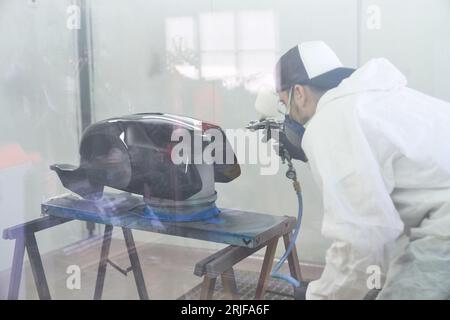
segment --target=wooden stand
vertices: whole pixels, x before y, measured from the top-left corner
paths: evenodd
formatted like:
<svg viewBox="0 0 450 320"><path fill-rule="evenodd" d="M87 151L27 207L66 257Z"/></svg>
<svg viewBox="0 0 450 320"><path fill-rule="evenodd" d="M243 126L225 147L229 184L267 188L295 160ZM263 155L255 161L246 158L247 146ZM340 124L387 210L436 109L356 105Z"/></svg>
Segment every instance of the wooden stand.
<svg viewBox="0 0 450 320"><path fill-rule="evenodd" d="M195 275L204 277L201 290L200 300L210 300L212 299L217 277L220 276L227 298L233 300L238 299L238 295L233 266L257 251L265 247L266 250L256 290L255 299L260 300L264 298L274 260L275 253L280 235L273 238L257 248L251 249L243 247L233 246L229 246L210 256L197 263L194 272ZM288 257L288 260L291 276L298 280L302 280L301 272L298 257L295 246ZM282 235L286 250L290 242L291 231Z"/></svg>
<svg viewBox="0 0 450 320"><path fill-rule="evenodd" d="M15 245L8 295L8 300L17 300L19 296L19 291L23 267L24 254L26 249L28 254L32 272L39 298L42 300L50 300L51 297L43 266L41 258L36 240L35 233L64 223L72 220L72 219L50 216L46 216L26 223L3 230L3 239L15 240ZM131 267L124 271L119 268L108 258L111 241L113 225L105 225L105 230L103 238L101 253L97 276L94 299L101 299L106 271L106 267L108 263L125 275L130 271L133 271L140 299L149 299L134 241L131 230L126 228L122 228L131 264Z"/></svg>

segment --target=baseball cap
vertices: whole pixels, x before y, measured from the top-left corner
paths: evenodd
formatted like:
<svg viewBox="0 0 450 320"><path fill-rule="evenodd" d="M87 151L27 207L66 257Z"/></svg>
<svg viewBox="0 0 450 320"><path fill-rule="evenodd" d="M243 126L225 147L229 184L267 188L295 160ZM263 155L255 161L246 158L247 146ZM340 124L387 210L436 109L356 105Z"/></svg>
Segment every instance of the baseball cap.
<svg viewBox="0 0 450 320"><path fill-rule="evenodd" d="M286 91L296 84L307 85L318 87L322 89L328 90L338 86L343 80L351 75L356 69L343 67L342 63L337 56L327 44L322 41L311 41L304 42L288 50L278 61L276 65L275 72L276 92Z"/></svg>

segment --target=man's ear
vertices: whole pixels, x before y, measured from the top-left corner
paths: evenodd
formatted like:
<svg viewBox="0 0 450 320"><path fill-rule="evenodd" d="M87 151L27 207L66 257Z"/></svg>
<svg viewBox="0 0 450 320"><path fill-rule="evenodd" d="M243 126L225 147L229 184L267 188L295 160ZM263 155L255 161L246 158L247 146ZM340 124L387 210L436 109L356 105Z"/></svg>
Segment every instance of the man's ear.
<svg viewBox="0 0 450 320"><path fill-rule="evenodd" d="M292 96L291 100L295 101L295 103L296 105L301 107L305 105L306 97L305 87L301 85L296 84L293 89Z"/></svg>

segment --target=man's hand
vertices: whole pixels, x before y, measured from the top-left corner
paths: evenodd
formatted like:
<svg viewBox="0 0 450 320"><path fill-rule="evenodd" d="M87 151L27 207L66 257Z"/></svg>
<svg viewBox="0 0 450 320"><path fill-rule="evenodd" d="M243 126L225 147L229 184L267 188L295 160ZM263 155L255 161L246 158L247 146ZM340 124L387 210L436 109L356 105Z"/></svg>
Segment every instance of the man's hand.
<svg viewBox="0 0 450 320"><path fill-rule="evenodd" d="M302 162L306 162L308 161L305 154L302 149L300 149L295 146L289 141L284 132L278 130L278 134L273 135L272 133L268 135L267 131L264 131L264 136L262 140L262 142L268 142L268 140L272 139L275 141L274 144L274 149L276 153L280 156L279 152L280 150L280 144L288 151L290 156L294 159L304 161Z"/></svg>

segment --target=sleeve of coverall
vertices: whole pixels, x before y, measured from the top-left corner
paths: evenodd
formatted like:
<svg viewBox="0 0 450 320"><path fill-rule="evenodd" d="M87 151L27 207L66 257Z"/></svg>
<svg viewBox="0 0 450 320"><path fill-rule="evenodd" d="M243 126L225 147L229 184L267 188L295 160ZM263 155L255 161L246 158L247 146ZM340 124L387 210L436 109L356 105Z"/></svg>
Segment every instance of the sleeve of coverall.
<svg viewBox="0 0 450 320"><path fill-rule="evenodd" d="M315 179L323 191L324 215L321 234L334 241L326 254L326 264L321 278L310 283L306 295L306 299L362 299L369 290L378 285L376 278L369 277L379 270L382 276L387 268L387 257L396 239L403 232L403 224L391 199L389 187L383 178L380 167L354 115L341 114L328 120L322 116L320 127L327 130L318 130L318 123L311 124L309 136L303 144Z"/></svg>

